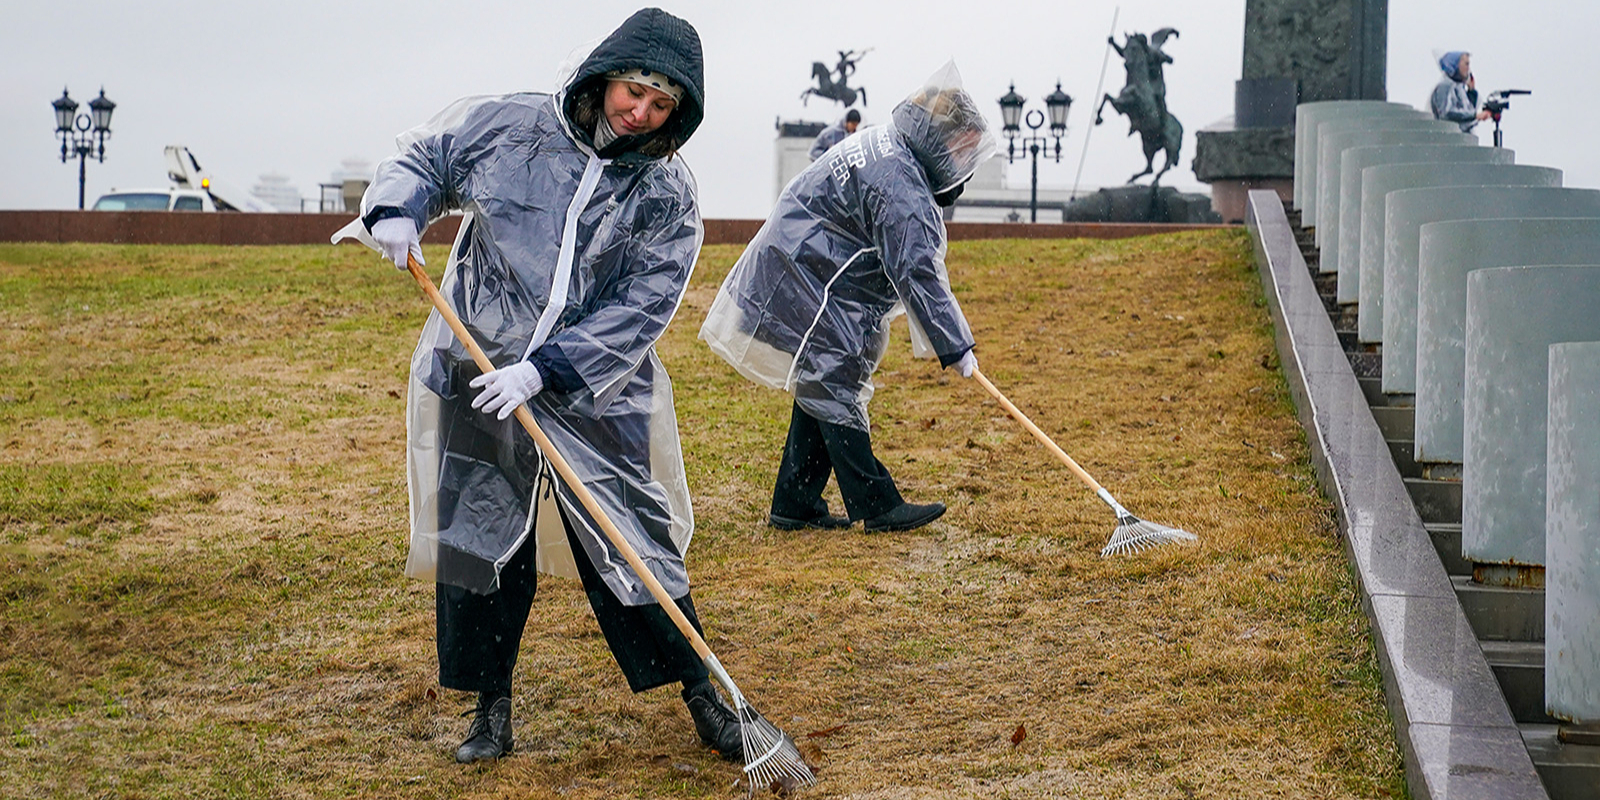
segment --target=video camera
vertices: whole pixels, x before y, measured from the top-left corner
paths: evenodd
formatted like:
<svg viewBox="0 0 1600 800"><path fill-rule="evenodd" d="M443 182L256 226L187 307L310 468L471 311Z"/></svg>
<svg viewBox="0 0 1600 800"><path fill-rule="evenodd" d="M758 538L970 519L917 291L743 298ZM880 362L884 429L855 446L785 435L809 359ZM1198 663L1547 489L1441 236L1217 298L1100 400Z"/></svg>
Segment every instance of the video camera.
<svg viewBox="0 0 1600 800"><path fill-rule="evenodd" d="M1523 90L1512 89L1492 92L1483 103L1483 109L1489 112L1498 123L1502 112L1510 107L1510 97L1517 95L1531 95L1531 90Z"/></svg>
<svg viewBox="0 0 1600 800"><path fill-rule="evenodd" d="M1523 90L1512 89L1496 91L1488 95L1483 105L1483 109L1489 113L1495 124L1495 129L1493 133L1493 143L1495 147L1503 147L1503 138L1500 126L1502 113L1510 107L1510 97L1517 95L1531 95L1531 90Z"/></svg>

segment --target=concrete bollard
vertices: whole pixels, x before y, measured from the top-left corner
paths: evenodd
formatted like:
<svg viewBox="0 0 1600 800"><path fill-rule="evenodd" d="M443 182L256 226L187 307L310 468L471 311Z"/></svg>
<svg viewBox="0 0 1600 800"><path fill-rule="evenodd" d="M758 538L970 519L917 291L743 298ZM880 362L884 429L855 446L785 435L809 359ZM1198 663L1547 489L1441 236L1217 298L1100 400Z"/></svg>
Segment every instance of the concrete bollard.
<svg viewBox="0 0 1600 800"><path fill-rule="evenodd" d="M1478 201L1479 193L1498 187L1560 188L1562 184L1562 171L1551 168L1520 165L1472 165L1464 168L1465 177L1476 177L1475 186L1406 190L1390 194L1386 201L1385 244L1382 299L1381 340L1386 344L1382 388L1386 393L1415 394L1416 335L1419 243L1420 225L1436 221L1538 216L1547 214L1515 212L1517 201L1487 205Z"/></svg>
<svg viewBox="0 0 1600 800"><path fill-rule="evenodd" d="M1422 112L1407 104L1370 100L1338 100L1297 104L1295 111L1295 156L1292 206L1297 209L1304 208L1303 190L1308 187L1308 173L1315 154L1317 125L1321 122L1339 115L1350 115L1399 114L1416 117Z"/></svg>
<svg viewBox="0 0 1600 800"><path fill-rule="evenodd" d="M1438 170L1429 170L1426 164L1392 164L1369 167L1362 169L1359 231L1356 257L1339 276L1340 303L1359 303L1364 299L1360 288L1365 280L1381 287L1385 243L1388 193L1405 189L1431 187L1442 179L1448 184L1457 181L1448 177L1437 177ZM1373 319L1374 335L1381 336L1381 314ZM1381 288L1368 301L1374 304L1381 304ZM1462 163L1494 163L1490 162L1431 162L1435 164ZM1345 299L1345 283L1349 287L1348 299Z"/></svg>
<svg viewBox="0 0 1600 800"><path fill-rule="evenodd" d="M1382 224L1375 224L1374 236L1380 236L1372 252L1368 252L1365 225L1358 304L1358 337L1361 342L1384 343L1385 304L1389 296L1388 281L1391 253L1399 269L1399 252L1416 253L1416 226L1422 223L1452 219L1558 216L1563 215L1535 209L1539 195L1527 192L1559 191L1560 171L1519 165L1414 165L1368 168L1391 178L1374 182L1378 188L1399 186L1408 188L1391 189L1376 203L1381 210ZM1396 227L1405 227L1404 223L1414 223L1397 239ZM1533 190L1515 184L1533 184Z"/></svg>
<svg viewBox="0 0 1600 800"><path fill-rule="evenodd" d="M1338 272L1338 302L1348 304L1357 302L1355 277L1345 280L1346 265L1350 265L1349 275L1358 275L1363 171L1366 167L1395 164L1434 163L1481 163L1512 164L1515 155L1510 149L1475 146L1412 144L1378 146L1362 146L1346 150L1341 163L1338 227L1338 237L1320 252L1320 268L1322 272ZM1411 133L1401 133L1394 136L1416 136ZM1346 296L1346 283L1350 292Z"/></svg>
<svg viewBox="0 0 1600 800"><path fill-rule="evenodd" d="M1336 240L1341 205L1342 167L1345 154L1350 148L1365 145L1406 143L1405 136L1412 135L1415 143L1431 142L1476 145L1476 137L1460 132L1456 126L1439 126L1436 120L1407 120L1391 121L1386 119L1377 124L1385 126L1376 129L1365 127L1353 130L1323 131L1319 134L1319 149L1323 162L1319 172L1315 235L1314 244L1325 250ZM1339 123L1330 121L1321 126L1326 128Z"/></svg>
<svg viewBox="0 0 1600 800"><path fill-rule="evenodd" d="M1327 182L1336 179L1337 173L1331 172L1331 161L1337 153L1330 145L1330 138L1336 134L1363 131L1398 130L1428 131L1460 134L1459 129L1444 121L1434 120L1430 115L1420 114L1416 117L1387 114L1375 116L1331 119L1318 124L1317 151L1312 154L1312 185L1307 196L1308 204L1302 211L1302 220L1308 220L1311 227L1322 224L1323 208L1323 193L1327 188Z"/></svg>
<svg viewBox="0 0 1600 800"><path fill-rule="evenodd" d="M1468 275L1479 269L1529 264L1580 265L1600 261L1600 205L1596 205L1589 218L1533 218L1448 221L1423 224L1419 241L1414 458L1425 465L1463 463L1463 403L1465 387L1465 336Z"/></svg>
<svg viewBox="0 0 1600 800"><path fill-rule="evenodd" d="M1462 551L1482 583L1481 572L1491 571L1518 576L1508 579L1524 585L1539 585L1544 577L1532 569L1545 566L1545 532L1549 345L1559 342L1600 340L1600 264L1576 266L1518 266L1480 269L1468 274L1464 411L1464 458L1462 488Z"/></svg>
<svg viewBox="0 0 1600 800"><path fill-rule="evenodd" d="M1600 382L1600 342L1554 344L1549 347L1549 380L1546 496L1545 697L1547 714L1578 725L1600 725L1600 490Z"/></svg>

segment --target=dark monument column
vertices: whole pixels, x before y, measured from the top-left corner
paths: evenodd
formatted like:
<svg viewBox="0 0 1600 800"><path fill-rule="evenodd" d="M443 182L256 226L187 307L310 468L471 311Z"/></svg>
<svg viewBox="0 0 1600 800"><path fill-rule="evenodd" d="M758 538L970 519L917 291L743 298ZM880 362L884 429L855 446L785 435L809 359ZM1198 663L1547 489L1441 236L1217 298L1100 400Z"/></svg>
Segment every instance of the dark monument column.
<svg viewBox="0 0 1600 800"><path fill-rule="evenodd" d="M1198 131L1193 169L1198 179L1212 185L1213 205L1226 221L1243 221L1246 194L1249 189L1270 188L1287 200L1292 196L1295 104L1328 100L1385 99L1387 0L1247 0L1242 75L1235 88L1234 115Z"/></svg>

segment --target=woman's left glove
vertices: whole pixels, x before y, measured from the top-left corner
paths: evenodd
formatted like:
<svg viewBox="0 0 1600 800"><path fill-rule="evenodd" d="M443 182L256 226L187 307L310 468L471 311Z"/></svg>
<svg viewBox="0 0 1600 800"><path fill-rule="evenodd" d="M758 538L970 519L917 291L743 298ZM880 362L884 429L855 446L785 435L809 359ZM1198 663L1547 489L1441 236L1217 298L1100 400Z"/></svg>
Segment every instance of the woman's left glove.
<svg viewBox="0 0 1600 800"><path fill-rule="evenodd" d="M543 387L543 379L536 366L532 362L522 361L510 366L481 375L470 382L471 387L484 389L471 403L471 408L480 409L486 414L495 414L499 420L504 420L511 416L517 408L539 393Z"/></svg>
<svg viewBox="0 0 1600 800"><path fill-rule="evenodd" d="M973 351L969 349L955 365L962 377L967 378L971 378L978 365Z"/></svg>

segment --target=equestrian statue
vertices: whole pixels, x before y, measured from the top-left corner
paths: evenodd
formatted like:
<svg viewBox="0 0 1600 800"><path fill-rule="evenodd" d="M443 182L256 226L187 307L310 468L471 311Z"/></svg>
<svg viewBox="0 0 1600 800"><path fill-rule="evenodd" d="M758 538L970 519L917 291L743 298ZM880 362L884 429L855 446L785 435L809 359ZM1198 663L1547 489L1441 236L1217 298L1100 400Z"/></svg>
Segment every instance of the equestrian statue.
<svg viewBox="0 0 1600 800"><path fill-rule="evenodd" d="M1130 177L1129 184L1154 171L1153 160L1158 151L1166 151L1165 165L1152 179L1151 186L1156 185L1163 174L1178 163L1183 133L1182 125L1168 110L1165 100L1164 65L1172 62L1172 58L1163 52L1162 47L1167 39L1178 36L1178 30L1162 27L1147 38L1143 33L1126 34L1123 46L1118 46L1113 37L1108 37L1108 43L1124 61L1127 82L1117 97L1106 94L1097 110L1095 124L1101 125L1103 109L1108 102L1116 112L1128 117L1131 135L1136 132L1140 133L1147 162L1146 169Z"/></svg>
<svg viewBox="0 0 1600 800"><path fill-rule="evenodd" d="M857 61L873 48L869 48L858 53L854 50L846 51L839 51L839 61L836 67L831 71L824 62L813 62L812 75L818 82L817 86L807 88L800 96L803 103L812 95L839 102L847 108L855 104L858 94L864 107L867 103L865 89L847 86L848 77L855 72Z"/></svg>

